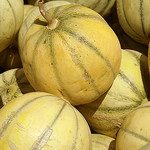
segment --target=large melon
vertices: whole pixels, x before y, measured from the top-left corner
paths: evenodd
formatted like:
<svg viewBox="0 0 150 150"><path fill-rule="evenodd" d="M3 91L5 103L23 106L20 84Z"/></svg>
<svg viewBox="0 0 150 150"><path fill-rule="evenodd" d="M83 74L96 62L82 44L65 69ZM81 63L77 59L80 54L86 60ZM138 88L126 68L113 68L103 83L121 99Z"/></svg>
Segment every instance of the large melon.
<svg viewBox="0 0 150 150"><path fill-rule="evenodd" d="M149 118L150 110L150 102L145 102L147 103L143 104L137 108L127 116L122 125L117 135L116 142L116 150L138 150L150 142L150 116Z"/></svg>
<svg viewBox="0 0 150 150"><path fill-rule="evenodd" d="M75 105L88 103L97 99L101 95L105 93L112 84L119 71L121 58L121 49L119 41L116 35L104 19L96 12L88 8L75 4L70 4L64 5L57 7L50 8L52 2L47 2L44 6L48 17L52 18L52 23L48 23L40 13L38 9L34 9L34 13L32 10L32 16L27 18L24 22L20 30L19 35L19 42L20 52L24 70L27 77L29 81L36 91L43 91L51 93L64 98L68 100L71 104Z"/></svg>
<svg viewBox="0 0 150 150"><path fill-rule="evenodd" d="M4 50L4 49L8 47L15 38L15 37L19 30L23 20L23 0L0 0L0 52Z"/></svg>
<svg viewBox="0 0 150 150"><path fill-rule="evenodd" d="M128 114L141 104L148 101L148 99L150 96L149 80L149 76L147 60L147 56L146 56L139 52L132 50L123 49L122 52L122 58L121 65L119 73L114 81L112 86L111 87L105 94L95 101L91 103L83 105L81 105L77 107L80 112L81 112L88 122L91 128L98 133L101 133L112 137L116 137L116 135L123 121Z"/></svg>
<svg viewBox="0 0 150 150"><path fill-rule="evenodd" d="M91 141L91 133L88 124L84 118L74 107L64 100L50 94L42 92L34 92L25 94L15 99L3 107L0 111L0 146L1 150L60 150L92 150Z"/></svg>
<svg viewBox="0 0 150 150"><path fill-rule="evenodd" d="M136 41L140 43L145 44L147 45L150 40L150 1L148 0L117 0L117 11L119 22L121 26L128 35Z"/></svg>

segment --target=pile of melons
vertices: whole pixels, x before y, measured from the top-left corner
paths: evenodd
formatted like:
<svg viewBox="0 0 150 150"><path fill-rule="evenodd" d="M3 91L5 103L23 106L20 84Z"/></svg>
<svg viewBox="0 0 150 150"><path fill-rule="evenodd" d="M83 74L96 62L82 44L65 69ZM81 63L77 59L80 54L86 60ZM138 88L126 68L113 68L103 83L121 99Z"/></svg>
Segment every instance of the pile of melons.
<svg viewBox="0 0 150 150"><path fill-rule="evenodd" d="M138 0L60 0L1 0L0 3L0 149L3 150L150 150L150 85L150 4L149 0L142 1Z"/></svg>

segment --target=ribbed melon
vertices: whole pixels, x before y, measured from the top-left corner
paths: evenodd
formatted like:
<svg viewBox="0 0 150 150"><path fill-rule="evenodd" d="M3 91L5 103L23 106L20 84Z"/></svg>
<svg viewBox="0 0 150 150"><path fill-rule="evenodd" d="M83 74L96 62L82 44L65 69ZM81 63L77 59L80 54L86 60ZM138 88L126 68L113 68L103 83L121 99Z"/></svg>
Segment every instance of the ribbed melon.
<svg viewBox="0 0 150 150"><path fill-rule="evenodd" d="M96 12L88 8L75 4L69 4L53 8L48 7L48 5L55 2L47 2L44 6L47 12L47 16L53 19L52 24L47 24L47 22L39 12L38 8L33 10L32 14L33 16L26 18L20 30L19 35L19 42L20 52L25 73L29 81L36 91L43 91L51 93L64 98L68 100L72 105L84 104L95 100L101 95L105 93L112 84L119 71L121 58L121 49L119 41L116 35L104 19Z"/></svg>
<svg viewBox="0 0 150 150"><path fill-rule="evenodd" d="M64 100L53 95L47 93L41 92L31 92L33 93L28 93L18 97L3 107L0 111L1 116L0 119L0 146L1 150L49 150L92 150L91 143L91 133L88 125L81 113L77 111L74 107Z"/></svg>
<svg viewBox="0 0 150 150"><path fill-rule="evenodd" d="M117 11L119 22L122 27L126 33L136 41L140 43L145 44L147 45L150 39L150 4L149 0L117 0Z"/></svg>
<svg viewBox="0 0 150 150"><path fill-rule="evenodd" d="M0 52L4 50L4 49L8 47L15 38L15 37L19 30L23 20L23 0L0 0Z"/></svg>
<svg viewBox="0 0 150 150"><path fill-rule="evenodd" d="M150 102L146 102L146 103L141 105L128 115L122 124L122 125L117 135L116 144L116 150L138 150L144 146L144 145L149 143L150 141L150 116L149 118L150 110Z"/></svg>
<svg viewBox="0 0 150 150"><path fill-rule="evenodd" d="M17 97L26 93L33 92L34 90L29 83L26 77L22 68L14 68L16 69L11 69L3 72L3 73L0 74L0 101L4 102L3 103L3 105L7 104L10 101Z"/></svg>
<svg viewBox="0 0 150 150"><path fill-rule="evenodd" d="M77 106L78 110L81 112L88 122L91 128L98 133L101 133L112 137L116 137L116 135L122 123L126 116L138 106L147 101L150 96L149 83L149 77L147 61L147 56L146 56L139 52L132 50L122 49L122 59L119 73L114 81L112 86L111 87L105 94L95 101L91 103L83 105Z"/></svg>
<svg viewBox="0 0 150 150"><path fill-rule="evenodd" d="M115 148L116 142L114 138L104 135L100 134L93 133L91 136L92 140L92 150L115 150Z"/></svg>

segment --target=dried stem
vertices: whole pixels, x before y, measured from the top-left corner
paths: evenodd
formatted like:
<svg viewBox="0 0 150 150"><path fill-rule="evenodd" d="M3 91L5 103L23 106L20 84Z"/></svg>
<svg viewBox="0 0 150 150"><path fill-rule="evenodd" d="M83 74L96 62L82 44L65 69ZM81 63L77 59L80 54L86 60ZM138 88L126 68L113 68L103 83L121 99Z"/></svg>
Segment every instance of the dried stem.
<svg viewBox="0 0 150 150"><path fill-rule="evenodd" d="M44 8L44 4L43 6L44 2L44 0L39 0L39 3L38 4L40 12L45 19L47 20L48 24L51 24L52 23L52 19L47 13Z"/></svg>

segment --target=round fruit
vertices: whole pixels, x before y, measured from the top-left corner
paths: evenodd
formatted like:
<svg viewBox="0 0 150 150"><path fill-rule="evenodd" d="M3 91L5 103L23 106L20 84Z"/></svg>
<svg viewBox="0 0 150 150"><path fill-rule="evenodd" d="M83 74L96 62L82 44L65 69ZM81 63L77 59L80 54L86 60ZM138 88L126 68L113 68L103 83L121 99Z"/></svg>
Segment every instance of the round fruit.
<svg viewBox="0 0 150 150"><path fill-rule="evenodd" d="M147 45L150 40L150 16L150 1L148 0L117 0L117 11L119 22L121 26L128 35L136 41L140 43L145 44Z"/></svg>
<svg viewBox="0 0 150 150"><path fill-rule="evenodd" d="M34 10L34 19L29 17L25 21L22 26L20 30L19 35L20 43L19 41L20 52L25 73L29 81L36 91L43 91L51 93L60 97L63 97L68 100L71 104L76 105L88 103L97 99L101 95L105 93L112 84L119 71L121 58L121 49L119 41L116 35L104 19L96 12L90 9L80 5L74 4L69 4L51 8L47 6L54 1L45 3L44 7L46 8L45 16L43 16L38 13L36 13L38 8ZM47 22L44 17L49 21ZM44 10L41 8L42 12Z"/></svg>
<svg viewBox="0 0 150 150"><path fill-rule="evenodd" d="M16 35L18 32L23 21L23 0L0 0L0 52L2 51L9 46L14 39L15 39Z"/></svg>
<svg viewBox="0 0 150 150"><path fill-rule="evenodd" d="M1 113L0 122L0 145L1 149L5 150L9 150L11 149L16 150L16 149L20 150L24 149L25 150L41 150L39 149L48 150L88 150L92 150L91 143L91 133L88 125L84 118L74 107L64 100L53 95L47 93L41 92L31 92L18 97L0 109L0 115Z"/></svg>
<svg viewBox="0 0 150 150"><path fill-rule="evenodd" d="M138 150L150 142L150 116L149 118L150 110L150 102L146 102L146 103L141 105L128 115L122 124L122 125L117 135L116 144L116 150Z"/></svg>
<svg viewBox="0 0 150 150"><path fill-rule="evenodd" d="M116 137L116 135L122 123L126 116L138 106L143 103L148 101L148 99L150 96L150 88L148 88L150 84L149 79L149 75L147 61L147 57L141 53L137 52L138 51L124 49L123 51L122 49L122 58L121 65L119 73L113 83L111 87L105 94L95 101L91 103L83 105L81 105L77 107L80 112L81 112L88 122L91 128L98 133L101 133L112 137Z"/></svg>

